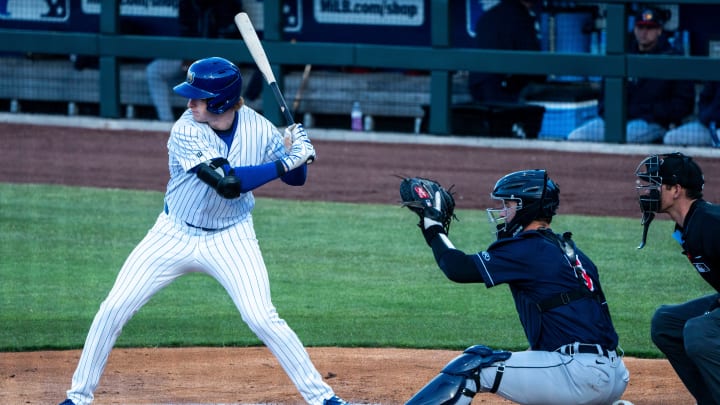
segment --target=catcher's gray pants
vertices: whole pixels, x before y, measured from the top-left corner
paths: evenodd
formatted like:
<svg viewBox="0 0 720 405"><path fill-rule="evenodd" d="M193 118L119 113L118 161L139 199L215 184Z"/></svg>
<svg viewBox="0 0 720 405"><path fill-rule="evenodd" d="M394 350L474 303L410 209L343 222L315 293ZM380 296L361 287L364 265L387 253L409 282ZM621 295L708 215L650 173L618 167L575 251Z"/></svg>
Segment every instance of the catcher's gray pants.
<svg viewBox="0 0 720 405"><path fill-rule="evenodd" d="M651 324L651 335L654 343L666 356L680 378L697 401L698 405L720 405L720 308L709 311L712 305L720 298L720 294L712 294L677 305L662 305L656 311Z"/></svg>

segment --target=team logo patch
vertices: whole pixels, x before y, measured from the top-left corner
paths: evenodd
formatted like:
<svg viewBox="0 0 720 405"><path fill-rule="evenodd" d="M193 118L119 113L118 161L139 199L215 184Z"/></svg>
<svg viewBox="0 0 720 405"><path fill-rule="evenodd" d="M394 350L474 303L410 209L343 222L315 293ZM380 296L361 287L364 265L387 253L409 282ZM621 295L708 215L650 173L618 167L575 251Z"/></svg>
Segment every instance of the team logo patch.
<svg viewBox="0 0 720 405"><path fill-rule="evenodd" d="M417 194L419 198L426 199L430 198L430 196L426 189L423 187L419 185L416 185L414 188L415 193Z"/></svg>
<svg viewBox="0 0 720 405"><path fill-rule="evenodd" d="M483 260L486 261L490 261L490 255L487 251L483 251L480 253Z"/></svg>
<svg viewBox="0 0 720 405"><path fill-rule="evenodd" d="M195 74L194 72L190 71L187 72L187 77L186 79L187 83L192 84L194 80Z"/></svg>
<svg viewBox="0 0 720 405"><path fill-rule="evenodd" d="M648 11L643 12L642 17L642 21L652 21L653 19L653 12L648 10Z"/></svg>
<svg viewBox="0 0 720 405"><path fill-rule="evenodd" d="M576 258L576 263L574 267L576 272L576 276L582 278L585 285L589 291L595 291L594 284L592 279L585 270L580 260Z"/></svg>
<svg viewBox="0 0 720 405"><path fill-rule="evenodd" d="M584 280L584 282L586 286L590 291L594 291L594 283L593 281L587 273L583 270L582 276Z"/></svg>

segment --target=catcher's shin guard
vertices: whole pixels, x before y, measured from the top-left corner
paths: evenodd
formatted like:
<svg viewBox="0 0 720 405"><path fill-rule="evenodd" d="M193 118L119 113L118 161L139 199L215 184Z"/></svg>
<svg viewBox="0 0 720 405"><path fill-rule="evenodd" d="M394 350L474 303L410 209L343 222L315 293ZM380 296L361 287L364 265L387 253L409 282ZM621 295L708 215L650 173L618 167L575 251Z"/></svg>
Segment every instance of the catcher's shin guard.
<svg viewBox="0 0 720 405"><path fill-rule="evenodd" d="M476 345L468 348L459 356L448 363L439 374L409 400L406 405L469 405L476 393L481 390L480 383L480 370L496 362L508 359L513 354L507 351L493 350L486 346ZM496 378L495 390L500 380Z"/></svg>

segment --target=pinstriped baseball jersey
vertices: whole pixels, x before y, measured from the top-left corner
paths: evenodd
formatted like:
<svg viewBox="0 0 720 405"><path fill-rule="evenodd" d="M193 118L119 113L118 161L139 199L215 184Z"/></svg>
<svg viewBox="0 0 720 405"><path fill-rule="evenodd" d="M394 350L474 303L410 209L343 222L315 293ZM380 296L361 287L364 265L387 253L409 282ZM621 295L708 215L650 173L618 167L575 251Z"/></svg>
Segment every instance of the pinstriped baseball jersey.
<svg viewBox="0 0 720 405"><path fill-rule="evenodd" d="M244 321L273 354L308 404L321 405L335 394L312 363L307 352L296 334L278 314L271 300L269 278L254 229L251 212L255 203L252 193L248 191L233 199L222 198L212 187L199 179L193 168L213 158L226 158L232 167L254 167L286 157L282 134L268 120L247 107L241 107L230 131L215 132L209 125L195 121L189 109L173 126L168 144L170 178L165 197L165 208L154 225L125 261L110 292L95 315L67 396L76 405L87 405L91 402L113 346L124 325L150 298L177 278L191 271L199 271L209 275L219 282L228 293ZM238 381L238 390L243 388L242 382ZM236 114L231 110L224 113Z"/></svg>
<svg viewBox="0 0 720 405"><path fill-rule="evenodd" d="M239 117L235 124L233 141L229 147L207 124L194 121L189 110L173 125L168 143L170 179L168 183L165 203L172 216L178 220L201 228L221 229L239 222L251 212L254 206L254 198L252 192L245 193L236 199L224 199L189 170L205 161L219 157L226 158L232 167L245 166L253 166L277 160L284 156L284 148L281 134L268 120L250 108L243 107L238 111Z"/></svg>

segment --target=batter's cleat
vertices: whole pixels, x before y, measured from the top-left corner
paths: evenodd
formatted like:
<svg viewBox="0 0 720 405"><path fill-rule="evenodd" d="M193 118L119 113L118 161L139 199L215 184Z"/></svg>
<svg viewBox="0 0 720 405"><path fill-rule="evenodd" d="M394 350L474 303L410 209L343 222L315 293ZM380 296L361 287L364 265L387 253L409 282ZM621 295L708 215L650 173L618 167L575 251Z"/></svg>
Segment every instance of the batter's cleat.
<svg viewBox="0 0 720 405"><path fill-rule="evenodd" d="M65 400L61 403L58 405L75 405L75 404L72 400L68 399Z"/></svg>
<svg viewBox="0 0 720 405"><path fill-rule="evenodd" d="M334 395L333 397L324 400L323 405L350 405L350 403L341 399L338 396Z"/></svg>

